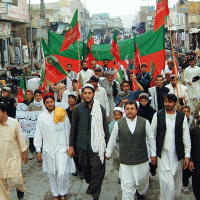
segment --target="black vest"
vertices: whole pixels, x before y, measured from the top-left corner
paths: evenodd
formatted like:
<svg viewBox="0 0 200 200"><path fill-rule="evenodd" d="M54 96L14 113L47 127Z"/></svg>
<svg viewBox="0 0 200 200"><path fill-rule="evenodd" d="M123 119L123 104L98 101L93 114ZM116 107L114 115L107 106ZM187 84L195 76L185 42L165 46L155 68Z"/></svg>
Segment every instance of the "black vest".
<svg viewBox="0 0 200 200"><path fill-rule="evenodd" d="M81 103L77 105L77 106L79 114L78 124L77 131L76 147L77 149L86 150L91 149L91 122L88 116L85 104L84 102Z"/></svg>
<svg viewBox="0 0 200 200"><path fill-rule="evenodd" d="M183 135L183 123L185 115L185 114L179 111L175 111L177 112L175 124L175 149L179 160L183 159L185 156L184 150ZM157 134L156 139L157 155L160 159L161 157L161 153L162 151L165 138L166 130L166 116L164 108L163 110L157 112Z"/></svg>
<svg viewBox="0 0 200 200"><path fill-rule="evenodd" d="M146 141L146 119L145 119L138 116L137 117L136 127L134 133L131 133L130 129L129 128L125 117L118 121L119 133L119 141L120 139L119 148L119 161L121 164L132 165L136 165L147 162L148 161L148 157Z"/></svg>

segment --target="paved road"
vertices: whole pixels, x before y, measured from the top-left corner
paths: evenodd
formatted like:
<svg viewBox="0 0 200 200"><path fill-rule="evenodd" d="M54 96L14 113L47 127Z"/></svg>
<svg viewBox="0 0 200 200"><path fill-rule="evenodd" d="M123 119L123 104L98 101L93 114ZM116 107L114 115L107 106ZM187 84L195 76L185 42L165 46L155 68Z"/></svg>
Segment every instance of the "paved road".
<svg viewBox="0 0 200 200"><path fill-rule="evenodd" d="M22 169L25 183L27 190L25 194L24 200L53 200L52 196L49 181L47 175L42 173L42 164L38 163L35 158L29 161L25 166L24 163ZM113 170L112 163L112 159L106 162L106 174L104 180L100 197L100 200L121 200L121 188L117 181L118 181L118 172ZM75 177L70 174L71 186L69 192L69 200L92 200L93 198L89 195L86 194L86 190L88 186L84 180L80 180L79 177ZM156 176L151 178L150 186L146 196L147 200L159 200L159 186L158 177ZM190 194L188 195L182 193L180 198L177 200L191 200L195 199L192 191ZM15 189L11 188L11 200L17 200L16 192ZM193 190L191 185L191 179L189 187L191 191Z"/></svg>

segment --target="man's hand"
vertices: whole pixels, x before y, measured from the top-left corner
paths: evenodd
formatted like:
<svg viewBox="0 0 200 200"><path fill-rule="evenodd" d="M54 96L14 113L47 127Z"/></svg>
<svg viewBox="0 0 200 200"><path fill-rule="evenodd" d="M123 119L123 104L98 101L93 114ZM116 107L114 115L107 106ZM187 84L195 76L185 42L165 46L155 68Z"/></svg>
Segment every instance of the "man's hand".
<svg viewBox="0 0 200 200"><path fill-rule="evenodd" d="M24 151L22 157L22 161L24 161L25 165L28 161L27 151L28 150Z"/></svg>
<svg viewBox="0 0 200 200"><path fill-rule="evenodd" d="M122 101L121 102L119 105L119 107L122 107L124 104L125 103L129 100L126 99Z"/></svg>
<svg viewBox="0 0 200 200"><path fill-rule="evenodd" d="M189 166L190 160L187 156L184 160L184 165L183 163L184 169L187 169Z"/></svg>
<svg viewBox="0 0 200 200"><path fill-rule="evenodd" d="M189 169L192 173L194 169L194 163L192 162L191 161L189 165Z"/></svg>
<svg viewBox="0 0 200 200"><path fill-rule="evenodd" d="M106 160L110 160L110 158L108 157L106 157L106 152L105 150L104 156Z"/></svg>
<svg viewBox="0 0 200 200"><path fill-rule="evenodd" d="M193 84L189 81L188 84L191 85Z"/></svg>
<svg viewBox="0 0 200 200"><path fill-rule="evenodd" d="M135 74L133 74L131 78L131 81L135 81L133 82L137 81L137 78Z"/></svg>
<svg viewBox="0 0 200 200"><path fill-rule="evenodd" d="M38 161L40 164L42 161L42 153L40 152L39 154L38 152L36 156Z"/></svg>
<svg viewBox="0 0 200 200"><path fill-rule="evenodd" d="M74 152L74 147L72 146L70 146L67 152L69 154L70 158L74 157L75 151Z"/></svg>
<svg viewBox="0 0 200 200"><path fill-rule="evenodd" d="M156 165L157 161L157 157L155 156L153 157L151 157L151 163L152 165Z"/></svg>

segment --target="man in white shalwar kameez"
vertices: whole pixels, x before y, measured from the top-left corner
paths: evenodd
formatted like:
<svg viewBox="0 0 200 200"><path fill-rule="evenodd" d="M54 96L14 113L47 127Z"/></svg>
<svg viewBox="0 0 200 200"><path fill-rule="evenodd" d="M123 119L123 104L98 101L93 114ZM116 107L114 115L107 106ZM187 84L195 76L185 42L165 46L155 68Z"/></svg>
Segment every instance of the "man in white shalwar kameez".
<svg viewBox="0 0 200 200"><path fill-rule="evenodd" d="M158 163L158 170L160 185L160 200L172 200L176 197L180 195L182 186L182 168L186 169L189 165L189 161L191 146L191 144L187 119L185 115L179 111L175 111L175 106L177 101L177 97L173 94L167 94L164 98L164 103L165 109L158 112L154 115L151 126L156 136L156 140Z"/></svg>
<svg viewBox="0 0 200 200"><path fill-rule="evenodd" d="M172 82L165 86L168 88L169 88L169 93L174 94L175 94L177 98L181 98L185 101L188 101L187 88L187 87L179 83L178 82L178 78L174 75L172 75L170 81Z"/></svg>
<svg viewBox="0 0 200 200"><path fill-rule="evenodd" d="M137 116L137 105L135 101L131 100L125 103L125 108L126 116L115 123L113 130L111 134L105 156L107 160L110 158L114 147L116 144L116 140L118 136L120 141L119 146L119 157L121 178L122 200L133 200L137 189L137 194L140 199L143 199L146 192L149 186L149 162L147 149L146 138L147 138L150 148L152 164L156 164L156 145L154 135L151 129L150 124L146 119Z"/></svg>
<svg viewBox="0 0 200 200"><path fill-rule="evenodd" d="M188 88L189 103L190 109L191 107L191 112L194 112L195 104L197 101L200 95L200 78L199 80L200 74L200 67L196 66L195 67L195 62L194 58L191 58L189 64L190 62L190 66L188 66L185 70L184 74L184 78L186 83L187 88Z"/></svg>
<svg viewBox="0 0 200 200"><path fill-rule="evenodd" d="M50 182L51 189L54 199L54 200L67 199L67 195L69 188L69 173L75 173L75 167L74 162L67 153L69 146L69 140L70 124L69 119L65 112L64 108L55 107L55 100L52 93L47 93L44 98L44 104L47 110L42 113L38 118L36 130L34 138L34 144L36 148L38 161L43 160L43 172L48 174ZM42 153L40 152L42 147Z"/></svg>

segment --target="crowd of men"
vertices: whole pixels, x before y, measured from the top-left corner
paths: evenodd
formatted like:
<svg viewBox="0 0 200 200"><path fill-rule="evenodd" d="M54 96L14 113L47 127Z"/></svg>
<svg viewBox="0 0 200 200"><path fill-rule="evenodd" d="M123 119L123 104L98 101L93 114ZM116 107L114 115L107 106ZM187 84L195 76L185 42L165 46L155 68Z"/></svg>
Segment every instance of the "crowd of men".
<svg viewBox="0 0 200 200"><path fill-rule="evenodd" d="M127 69L121 66L124 78L121 84L115 80L115 71L109 68L107 59L103 60L104 66L97 66L94 60L91 64L92 68L88 69L87 61L81 61L81 71L77 75L73 70L73 66L68 63L67 68L68 77L60 82L47 87L45 96L39 89L33 91L27 90L25 103L28 107L28 111L43 111L38 118L34 138L29 138L29 155L27 155L27 146L19 122L15 119L16 106L17 102L10 97L10 87L4 87L0 101L0 124L1 129L0 142L0 196L2 200L10 199L10 193L7 181L9 180L12 186L16 187L18 199L24 198L25 187L22 176L21 167L21 154L25 163L35 157L35 151L38 162L42 162L43 172L48 174L51 190L54 200L67 199L69 188L69 174L78 175L89 184L86 193L93 196L94 200L99 199L105 172L105 159L113 158L113 167L120 172L118 181L121 186L123 200L129 200L134 199L136 194L138 199L144 199L149 186L149 176L158 174L160 185L160 200L170 200L180 195L181 190L186 194L190 193L188 186L191 175L193 190L196 199L200 199L200 192L197 187L200 182L200 156L199 152L200 136L200 67L195 65L195 59L187 54L184 61L176 55L181 70L178 75L173 74L173 64L171 60L166 62L166 66L161 73L155 76L155 86L150 87L152 81L149 73L147 64L143 63L140 67L140 73L135 74L134 60L130 59ZM55 102L60 102L68 108L54 106Z"/></svg>

